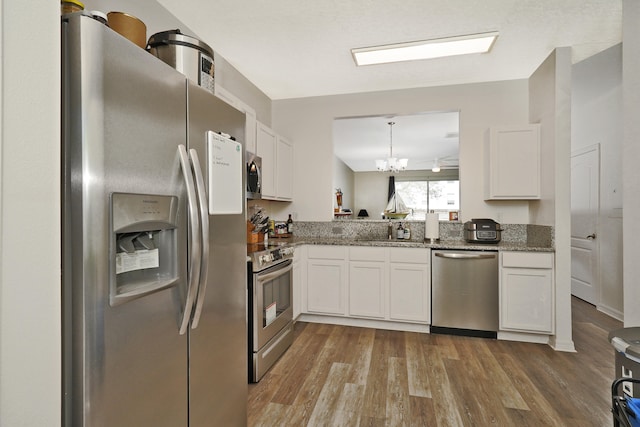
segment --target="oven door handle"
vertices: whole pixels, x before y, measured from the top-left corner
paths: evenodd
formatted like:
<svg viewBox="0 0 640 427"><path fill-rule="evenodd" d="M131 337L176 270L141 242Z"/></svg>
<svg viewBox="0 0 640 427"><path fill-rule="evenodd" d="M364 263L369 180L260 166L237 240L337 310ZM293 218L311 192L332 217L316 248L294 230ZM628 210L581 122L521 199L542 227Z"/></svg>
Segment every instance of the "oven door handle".
<svg viewBox="0 0 640 427"><path fill-rule="evenodd" d="M264 282L269 281L279 276L287 273L292 270L292 261L287 259L286 263L288 263L286 266L278 268L269 272L265 273L256 273L256 282Z"/></svg>

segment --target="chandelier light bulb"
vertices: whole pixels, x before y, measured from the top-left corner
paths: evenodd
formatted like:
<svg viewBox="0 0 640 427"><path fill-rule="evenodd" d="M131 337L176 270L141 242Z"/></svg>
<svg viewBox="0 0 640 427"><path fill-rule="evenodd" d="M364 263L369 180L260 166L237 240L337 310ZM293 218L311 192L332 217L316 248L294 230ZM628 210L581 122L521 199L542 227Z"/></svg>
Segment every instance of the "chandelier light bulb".
<svg viewBox="0 0 640 427"><path fill-rule="evenodd" d="M390 127L390 153L389 157L385 160L376 160L376 167L378 171L385 172L390 172L395 173L400 172L406 170L408 163L408 159L404 158L400 159L393 157L393 147L392 142L393 138L392 133L392 128L395 122L387 122Z"/></svg>

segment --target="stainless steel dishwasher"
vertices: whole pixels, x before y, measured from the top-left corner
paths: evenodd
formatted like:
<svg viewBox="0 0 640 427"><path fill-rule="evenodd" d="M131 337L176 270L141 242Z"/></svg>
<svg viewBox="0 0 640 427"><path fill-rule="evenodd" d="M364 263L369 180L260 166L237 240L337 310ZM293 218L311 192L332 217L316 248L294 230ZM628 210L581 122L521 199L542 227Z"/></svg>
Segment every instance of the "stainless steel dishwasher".
<svg viewBox="0 0 640 427"><path fill-rule="evenodd" d="M498 251L432 250L432 315L431 332L493 338L497 337L499 313L498 274Z"/></svg>

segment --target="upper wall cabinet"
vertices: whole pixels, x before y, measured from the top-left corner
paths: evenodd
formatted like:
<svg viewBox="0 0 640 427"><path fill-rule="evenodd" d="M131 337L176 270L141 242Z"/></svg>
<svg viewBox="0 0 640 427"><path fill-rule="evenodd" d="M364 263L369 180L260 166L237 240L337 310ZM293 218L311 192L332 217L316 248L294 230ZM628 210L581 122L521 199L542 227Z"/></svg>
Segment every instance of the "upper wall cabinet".
<svg viewBox="0 0 640 427"><path fill-rule="evenodd" d="M292 144L285 139L276 134L272 129L257 121L256 136L256 154L262 158L262 198L270 200L280 200L287 201L292 200L293 188L293 149Z"/></svg>
<svg viewBox="0 0 640 427"><path fill-rule="evenodd" d="M540 127L536 124L522 126L496 127L490 128L485 139L485 200L509 200L540 199Z"/></svg>
<svg viewBox="0 0 640 427"><path fill-rule="evenodd" d="M256 152L256 114L255 110L243 102L234 95L216 83L215 86L215 95L227 103L240 111L244 112L246 116L245 129L245 150L255 154Z"/></svg>
<svg viewBox="0 0 640 427"><path fill-rule="evenodd" d="M276 141L277 137L274 131L258 121L256 131L256 154L262 158L262 198L267 199L276 199Z"/></svg>
<svg viewBox="0 0 640 427"><path fill-rule="evenodd" d="M293 147L291 143L282 137L277 136L276 153L276 163L277 167L276 176L276 187L277 199L282 200L292 200L293 192Z"/></svg>

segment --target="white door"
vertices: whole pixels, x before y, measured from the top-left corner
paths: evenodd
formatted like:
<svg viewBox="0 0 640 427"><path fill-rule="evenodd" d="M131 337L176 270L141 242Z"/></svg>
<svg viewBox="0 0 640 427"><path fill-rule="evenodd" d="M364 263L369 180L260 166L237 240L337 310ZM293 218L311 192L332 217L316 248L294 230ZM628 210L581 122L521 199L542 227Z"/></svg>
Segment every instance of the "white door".
<svg viewBox="0 0 640 427"><path fill-rule="evenodd" d="M598 268L599 262L597 233L598 223L599 201L599 144L572 152L571 163L571 285L573 295L595 305L599 304L599 281Z"/></svg>

